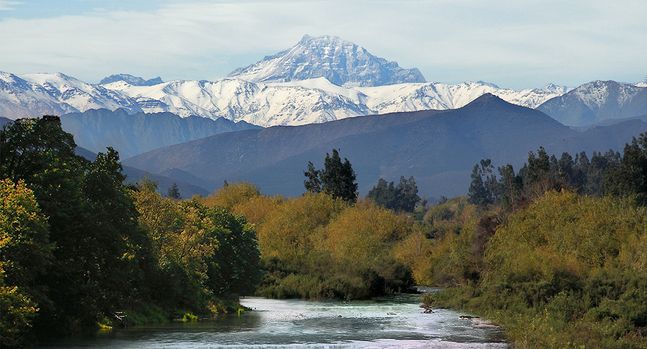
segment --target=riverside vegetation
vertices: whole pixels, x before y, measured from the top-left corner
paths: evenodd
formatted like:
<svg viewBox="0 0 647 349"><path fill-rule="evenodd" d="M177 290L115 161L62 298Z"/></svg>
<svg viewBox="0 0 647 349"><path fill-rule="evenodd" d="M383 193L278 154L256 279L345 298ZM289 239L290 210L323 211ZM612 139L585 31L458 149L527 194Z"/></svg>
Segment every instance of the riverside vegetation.
<svg viewBox="0 0 647 349"><path fill-rule="evenodd" d="M445 198L431 206L419 198L414 178L403 178L397 183L380 180L365 198L359 198L352 164L333 149L319 170L310 162L305 170L305 195L293 198L263 195L252 183L227 184L210 196L181 200L177 187L170 188L166 196L160 195L154 183L145 181L133 187L125 186L117 152L109 149L91 162L76 155L73 138L61 130L58 118L46 117L10 123L0 134L0 252L0 346L21 346L37 336L60 335L118 323L113 315L124 311L132 324L181 318L209 317L238 308L238 296L254 294L277 298L325 298L358 299L409 290L415 283L445 287L443 292L423 297L427 305L463 308L488 317L504 327L511 342L519 348L646 347L647 319L647 181L647 133L634 140L620 153L549 156L543 148L529 154L527 163L516 173L510 164L496 169L490 160L475 165L468 197Z"/></svg>

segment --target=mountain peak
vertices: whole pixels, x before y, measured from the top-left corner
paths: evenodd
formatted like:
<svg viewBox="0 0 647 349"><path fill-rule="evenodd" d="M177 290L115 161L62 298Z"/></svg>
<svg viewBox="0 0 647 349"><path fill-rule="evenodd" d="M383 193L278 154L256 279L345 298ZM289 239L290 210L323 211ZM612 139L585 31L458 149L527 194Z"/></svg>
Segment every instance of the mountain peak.
<svg viewBox="0 0 647 349"><path fill-rule="evenodd" d="M136 76L128 74L121 73L119 74L114 74L106 77L102 79L98 84L103 85L119 81L123 81L133 86L151 86L163 83L162 79L159 77L152 78L147 80L141 77Z"/></svg>
<svg viewBox="0 0 647 349"><path fill-rule="evenodd" d="M646 76L643 80L635 84L635 86L642 87L647 87L647 78Z"/></svg>
<svg viewBox="0 0 647 349"><path fill-rule="evenodd" d="M484 93L463 107L467 109L478 108L508 107L523 108L523 107L510 103L495 95L491 93Z"/></svg>
<svg viewBox="0 0 647 349"><path fill-rule="evenodd" d="M321 36L313 36L305 34L296 45L288 49L267 57L260 61L247 67L237 69L228 76L256 82L283 82L324 77L333 83L340 86L377 86L411 82L425 82L424 78L418 69L403 69L396 62L377 57L368 52L365 48L336 36L327 35Z"/></svg>

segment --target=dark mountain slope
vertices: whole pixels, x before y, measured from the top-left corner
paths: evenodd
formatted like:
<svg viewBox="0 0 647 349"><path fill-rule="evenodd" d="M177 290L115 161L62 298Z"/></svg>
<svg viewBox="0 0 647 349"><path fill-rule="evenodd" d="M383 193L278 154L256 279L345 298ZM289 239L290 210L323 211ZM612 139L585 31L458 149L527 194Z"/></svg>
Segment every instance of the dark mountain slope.
<svg viewBox="0 0 647 349"><path fill-rule="evenodd" d="M165 195L173 184L177 184L177 185L183 198L189 198L195 195L204 195L209 194L207 190L192 182L188 182L176 177L150 173L130 166L123 165L123 174L126 175L126 183L131 184L136 184L144 179L150 180L156 183L161 194ZM76 154L91 161L95 160L97 154L82 147L77 146L75 150Z"/></svg>
<svg viewBox="0 0 647 349"><path fill-rule="evenodd" d="M579 136L578 132L562 125L539 111L510 104L492 95L485 95L466 106L456 110L401 113L347 119L323 124L294 127L277 127L223 134L160 149L126 160L124 163L156 173L179 170L211 183L214 188L224 181L248 180L258 184L265 192L295 195L302 192L303 170L308 160L319 162L331 148L340 148L343 155L349 158L355 167L363 194L381 176L389 179L412 175L417 178L422 191L426 194L449 195L464 193L472 165L483 157L491 158L497 163L508 162L519 163L527 156L527 152L543 144L554 144L560 148L567 139Z"/></svg>
<svg viewBox="0 0 647 349"><path fill-rule="evenodd" d="M107 146L111 146L120 152L121 158L126 158L165 146L182 143L201 138L225 132L236 131L259 127L243 122L236 123L223 118L215 120L195 116L183 118L171 113L146 114L142 113L130 114L123 110L111 111L102 108L101 110L90 110L83 113L74 113L63 115L61 119L63 128L68 132L73 134L78 145L95 152L104 151Z"/></svg>
<svg viewBox="0 0 647 349"><path fill-rule="evenodd" d="M12 122L12 120L7 118L1 117L0 118L0 128L1 128L6 124Z"/></svg>

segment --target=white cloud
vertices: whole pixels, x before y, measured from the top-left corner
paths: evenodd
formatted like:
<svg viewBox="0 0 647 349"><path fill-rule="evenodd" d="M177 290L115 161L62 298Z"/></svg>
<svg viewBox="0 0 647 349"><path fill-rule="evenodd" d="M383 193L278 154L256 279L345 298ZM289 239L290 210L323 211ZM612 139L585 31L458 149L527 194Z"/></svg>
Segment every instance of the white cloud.
<svg viewBox="0 0 647 349"><path fill-rule="evenodd" d="M240 66L292 45L305 33L338 35L367 47L374 54L395 60L405 67L419 67L428 79L442 81L487 80L514 87L542 84L551 81L573 84L597 78L605 78L634 80L645 74L644 58L647 54L647 46L645 42L647 3L640 0L605 1L599 0L580 0L567 2L556 0L494 1L466 0L439 0L419 1L387 0L275 1L252 0L182 3L167 4L153 11L119 11L97 10L80 15L30 19L0 19L0 40L4 49L0 59L0 69L19 73L37 71L62 71L86 79L95 80L108 73L127 72L146 76L161 75L165 78L217 78Z"/></svg>
<svg viewBox="0 0 647 349"><path fill-rule="evenodd" d="M0 0L0 11L8 11L12 10L17 6L21 4L21 1L5 0Z"/></svg>

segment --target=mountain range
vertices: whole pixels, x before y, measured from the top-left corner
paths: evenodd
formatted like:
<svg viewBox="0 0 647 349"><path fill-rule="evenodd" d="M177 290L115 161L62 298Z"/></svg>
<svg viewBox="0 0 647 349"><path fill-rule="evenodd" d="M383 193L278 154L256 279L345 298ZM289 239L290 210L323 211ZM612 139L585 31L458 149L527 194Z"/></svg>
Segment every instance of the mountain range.
<svg viewBox="0 0 647 349"><path fill-rule="evenodd" d="M197 116L215 119L222 117L237 122L241 121L265 127L280 125L300 125L332 121L354 116L435 109L441 110L459 108L485 93L491 93L509 102L532 108L538 108L568 126L586 126L608 119L631 117L635 113L646 114L643 102L647 81L631 84L608 81L595 81L570 90L566 87L550 84L542 88L516 90L501 88L494 84L479 81L452 84L427 82L417 69L403 69L394 62L375 56L362 47L334 36L311 37L306 35L293 47L267 57L252 65L235 70L229 77L217 81L197 80L178 80L163 82L161 78L145 79L127 74L115 74L102 79L99 84L87 83L61 73L18 75L0 72L0 114L11 119L48 114L59 115L96 109L122 109L130 113L154 113L169 112L184 117Z"/></svg>
<svg viewBox="0 0 647 349"><path fill-rule="evenodd" d="M131 157L155 149L170 145L177 144L221 133L250 129L259 127L243 122L236 123L223 118L219 118L215 120L194 116L183 118L170 113L161 113L147 114L140 112L132 114L120 109L114 111L101 109L97 110L91 110L81 113L72 113L61 116L61 122L64 130L74 135L75 141L78 145L95 153L103 151L109 146L115 148L123 158Z"/></svg>
<svg viewBox="0 0 647 349"><path fill-rule="evenodd" d="M594 81L582 85L558 97L553 98L540 105L537 109L542 111L564 124L576 126L583 126L595 124L605 120L622 119L647 114L647 88L629 84L624 84L613 81Z"/></svg>
<svg viewBox="0 0 647 349"><path fill-rule="evenodd" d="M331 122L293 127L274 127L221 134L151 151L126 160L125 164L154 173L200 184L208 189L218 188L224 180L235 181L246 180L258 184L264 192L272 194L297 195L303 192L303 171L308 161L321 160L332 148L338 148L352 163L357 173L361 193L365 193L381 177L391 181L403 176L415 176L422 193L451 196L465 193L473 164L483 158L490 158L498 165L509 163L518 165L527 157L528 151L544 145L549 152L605 151L609 149L619 149L634 136L647 129L647 123L641 120L630 120L607 126L598 126L582 131L577 131L558 122L541 111L511 104L491 94L486 94L461 108L441 111L435 110L355 117Z"/></svg>
<svg viewBox="0 0 647 349"><path fill-rule="evenodd" d="M325 122L360 115L432 109L448 109L461 107L484 93L492 93L512 103L534 107L567 91L565 87L550 85L541 89L511 90L484 82L471 82L452 84L426 82L417 69L403 70L397 64L375 56L362 47L335 37L328 36L316 37L306 36L292 48L268 57L249 67L236 70L231 77L215 81L197 80L179 80L164 82L159 78L145 79L127 74L116 74L105 78L98 84L87 83L61 73L16 75L9 73L0 73L0 115L13 119L46 114L59 115L96 109L123 109L131 113L142 112L148 113L169 112L185 117L193 115L215 119L222 117L235 121L244 121L261 126L294 125ZM261 65L264 77L249 75Z"/></svg>

